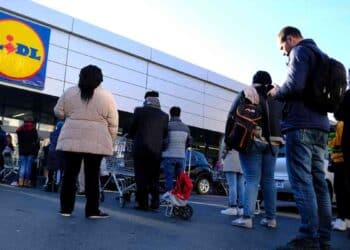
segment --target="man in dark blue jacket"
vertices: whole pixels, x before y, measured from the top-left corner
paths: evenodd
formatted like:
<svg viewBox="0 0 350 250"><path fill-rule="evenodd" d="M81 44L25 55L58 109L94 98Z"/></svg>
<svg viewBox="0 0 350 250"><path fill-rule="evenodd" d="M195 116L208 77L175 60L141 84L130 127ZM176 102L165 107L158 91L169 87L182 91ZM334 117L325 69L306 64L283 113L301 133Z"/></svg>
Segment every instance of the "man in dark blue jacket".
<svg viewBox="0 0 350 250"><path fill-rule="evenodd" d="M325 178L324 165L327 146L327 140L329 128L329 124L327 113L320 113L313 110L305 104L305 99L303 99L303 91L305 86L312 76L310 74L317 65L317 58L315 53L309 47L314 47L320 56L325 56L312 39L304 39L298 29L293 27L284 27L278 35L278 45L283 54L289 58L287 79L281 87L276 86L268 93L278 100L285 102L284 113L284 118L282 124L282 131L286 136L286 146L287 166L289 177L297 207L301 216L301 224L297 237L291 241L285 246L277 249L329 249L330 245L331 221L331 204L327 184Z"/></svg>
<svg viewBox="0 0 350 250"><path fill-rule="evenodd" d="M159 179L160 171L161 153L164 148L164 142L168 134L168 122L169 118L167 114L160 109L159 95L158 92L150 91L145 94L145 101L143 107L137 107L134 112L133 119L130 129L129 135L134 141L133 149L134 159L134 164L136 187L136 198L138 205L135 209L144 210L159 210ZM151 193L151 201L149 205L148 196Z"/></svg>

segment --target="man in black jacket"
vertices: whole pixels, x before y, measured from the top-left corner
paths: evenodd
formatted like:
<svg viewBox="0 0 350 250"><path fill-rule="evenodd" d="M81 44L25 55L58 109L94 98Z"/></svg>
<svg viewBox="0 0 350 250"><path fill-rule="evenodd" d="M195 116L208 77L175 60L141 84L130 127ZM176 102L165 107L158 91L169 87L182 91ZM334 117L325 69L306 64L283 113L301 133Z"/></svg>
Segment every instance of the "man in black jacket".
<svg viewBox="0 0 350 250"><path fill-rule="evenodd" d="M135 178L137 190L136 193L136 199L138 203L137 209L144 210L148 210L149 206L148 201L148 194L150 193L152 197L150 207L153 210L158 210L159 206L159 180L161 156L162 149L164 149L165 138L167 138L169 116L160 109L159 96L158 92L150 91L145 94L144 107L137 107L134 112L133 119L129 133L129 135L134 141L134 158Z"/></svg>

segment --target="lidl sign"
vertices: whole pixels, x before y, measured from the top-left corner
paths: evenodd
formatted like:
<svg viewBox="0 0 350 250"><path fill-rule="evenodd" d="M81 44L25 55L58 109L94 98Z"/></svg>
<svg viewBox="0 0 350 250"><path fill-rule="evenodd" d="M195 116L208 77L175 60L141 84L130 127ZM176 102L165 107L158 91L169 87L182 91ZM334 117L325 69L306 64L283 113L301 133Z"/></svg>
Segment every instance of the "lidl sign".
<svg viewBox="0 0 350 250"><path fill-rule="evenodd" d="M45 81L48 49L50 34L50 29L43 26L20 19L2 12L0 12L0 80L36 88L43 89Z"/></svg>

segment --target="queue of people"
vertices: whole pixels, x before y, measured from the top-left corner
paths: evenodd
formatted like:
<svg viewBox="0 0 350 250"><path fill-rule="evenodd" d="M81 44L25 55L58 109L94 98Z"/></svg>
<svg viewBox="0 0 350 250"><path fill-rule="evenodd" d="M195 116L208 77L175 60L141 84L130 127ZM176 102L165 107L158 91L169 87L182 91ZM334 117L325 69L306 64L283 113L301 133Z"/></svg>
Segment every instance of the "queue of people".
<svg viewBox="0 0 350 250"><path fill-rule="evenodd" d="M304 39L300 31L294 27L286 26L277 35L278 47L289 59L287 79L280 87L272 82L272 78L268 72L260 70L255 73L251 85L238 94L232 105L227 118L224 143L219 157L223 162L223 167L229 187L229 195L228 208L220 212L224 215L239 216L232 221L232 225L252 229L254 225L254 211L260 185L264 201L265 214L260 223L263 227L277 228L276 207L276 190L274 180L275 165L279 148L284 144L286 148L287 169L295 200L301 219L300 227L295 238L277 249L329 249L331 244L331 228L343 231L350 227L350 145L350 115L347 108L350 104L350 93L348 89L335 117L338 121L336 143L342 159L332 154L332 162L336 165L335 176L335 185L338 210L338 218L332 223L332 209L323 166L327 149L327 139L330 126L326 112L321 112L309 106L300 93L310 79L310 71L318 67L317 58L325 55L312 39ZM55 179L62 180L60 196L60 214L69 217L73 213L77 188L76 182L83 161L86 199L85 214L87 218L108 218L108 214L99 209L99 181L101 160L104 156L113 155L113 144L118 131L118 114L114 97L102 88L103 75L101 69L93 65L89 65L81 69L78 86L69 88L59 99L54 109L57 118L65 121L57 123L48 147L48 165L60 174ZM165 188L168 193L173 187L173 181L185 168L185 152L192 140L189 127L180 120L181 108L175 107L170 108L170 118L161 108L158 91L149 91L145 93L143 106L135 108L128 136L134 141L133 147L137 210L148 211L158 211L160 203L159 185L160 165L165 165ZM31 164L38 147L38 136L32 119L25 119L23 125L17 129L19 153L19 186L30 186ZM235 149L232 145L232 132L238 108L242 103L252 104L261 115L254 128L250 142L245 150ZM13 149L11 138L7 138L0 126L0 149L3 153L0 158L0 169Z"/></svg>

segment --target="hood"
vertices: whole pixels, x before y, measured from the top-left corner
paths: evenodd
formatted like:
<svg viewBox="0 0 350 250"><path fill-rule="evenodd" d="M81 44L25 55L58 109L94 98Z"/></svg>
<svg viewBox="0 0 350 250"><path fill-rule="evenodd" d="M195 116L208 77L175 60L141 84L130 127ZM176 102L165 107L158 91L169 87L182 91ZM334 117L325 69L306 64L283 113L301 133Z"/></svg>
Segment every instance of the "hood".
<svg viewBox="0 0 350 250"><path fill-rule="evenodd" d="M34 128L35 128L33 123L31 122L25 122L15 131L17 132L21 132L34 130Z"/></svg>

